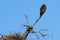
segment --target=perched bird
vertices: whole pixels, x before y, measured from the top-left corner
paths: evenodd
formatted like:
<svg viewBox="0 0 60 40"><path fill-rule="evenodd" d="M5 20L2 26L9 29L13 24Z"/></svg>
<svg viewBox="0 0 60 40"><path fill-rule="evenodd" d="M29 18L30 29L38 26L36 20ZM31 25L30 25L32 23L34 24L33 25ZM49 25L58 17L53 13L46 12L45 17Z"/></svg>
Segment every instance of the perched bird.
<svg viewBox="0 0 60 40"><path fill-rule="evenodd" d="M43 4L40 9L40 17L45 13L46 9L46 5L44 4Z"/></svg>

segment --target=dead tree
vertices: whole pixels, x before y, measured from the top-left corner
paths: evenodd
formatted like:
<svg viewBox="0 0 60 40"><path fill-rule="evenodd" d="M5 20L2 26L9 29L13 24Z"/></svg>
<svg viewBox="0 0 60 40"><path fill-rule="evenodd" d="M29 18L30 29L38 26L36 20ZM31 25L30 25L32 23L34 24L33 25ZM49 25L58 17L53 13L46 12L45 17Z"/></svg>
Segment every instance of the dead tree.
<svg viewBox="0 0 60 40"><path fill-rule="evenodd" d="M26 14L25 16L27 21L26 25L22 25L25 26L26 26L27 29L25 33L22 35L21 40L26 40L26 36L27 37L29 33L40 33L41 35L41 36L45 37L43 36L47 36L47 34L44 34L39 31L33 31L33 28L35 25L40 19L45 12L46 10L46 6L47 5L43 4L40 9L40 14L39 18L35 21L33 25L29 25L28 18ZM43 30L48 30L46 29L40 29Z"/></svg>
<svg viewBox="0 0 60 40"><path fill-rule="evenodd" d="M31 33L40 33L41 36L44 37L48 35L46 34L41 33L41 30L48 30L46 29L42 29L39 31L34 31L33 28L36 24L41 18L44 13L45 13L46 9L46 5L44 4L43 4L40 9L40 15L36 21L31 25L29 25L28 19L27 15L25 15L27 22L25 25L22 26L26 26L26 30L27 29L23 35L17 34L19 33L10 35L4 36L2 36L2 40L26 40L26 39L30 32Z"/></svg>

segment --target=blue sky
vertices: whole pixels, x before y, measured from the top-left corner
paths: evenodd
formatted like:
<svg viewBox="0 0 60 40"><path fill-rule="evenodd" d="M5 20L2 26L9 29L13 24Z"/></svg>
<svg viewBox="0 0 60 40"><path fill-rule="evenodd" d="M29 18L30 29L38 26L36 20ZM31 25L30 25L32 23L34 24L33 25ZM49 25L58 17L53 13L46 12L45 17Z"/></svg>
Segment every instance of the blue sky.
<svg viewBox="0 0 60 40"><path fill-rule="evenodd" d="M0 33L3 34L9 34L10 32L14 33L15 32L21 32L21 34L23 30L24 32L25 28L20 26L26 23L25 15L24 17L25 13L27 15L29 19L29 23L30 25L34 23L34 22L39 16L39 9L41 6L41 5L45 3L47 7L45 14L43 16L39 22L35 25L34 30L38 30L42 28L48 28L49 29L48 34L51 35L53 34L54 37L53 38L49 38L49 40L59 40L60 38L60 31L59 33L60 27L60 0L0 0Z"/></svg>

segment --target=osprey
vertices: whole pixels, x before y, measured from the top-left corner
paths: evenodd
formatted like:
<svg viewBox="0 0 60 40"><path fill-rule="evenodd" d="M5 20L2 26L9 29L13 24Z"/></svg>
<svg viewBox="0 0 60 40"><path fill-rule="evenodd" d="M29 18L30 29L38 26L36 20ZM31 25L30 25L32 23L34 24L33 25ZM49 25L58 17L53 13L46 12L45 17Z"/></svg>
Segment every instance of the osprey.
<svg viewBox="0 0 60 40"><path fill-rule="evenodd" d="M43 4L40 9L40 17L45 13L46 9L46 5L44 4Z"/></svg>

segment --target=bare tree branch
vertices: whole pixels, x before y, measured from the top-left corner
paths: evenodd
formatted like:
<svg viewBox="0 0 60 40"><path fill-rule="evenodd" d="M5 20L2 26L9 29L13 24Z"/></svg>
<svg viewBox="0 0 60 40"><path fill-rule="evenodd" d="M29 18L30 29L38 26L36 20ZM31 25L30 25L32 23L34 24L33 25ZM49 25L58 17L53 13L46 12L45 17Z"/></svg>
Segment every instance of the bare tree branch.
<svg viewBox="0 0 60 40"><path fill-rule="evenodd" d="M40 16L34 23L32 26L33 28L36 24L40 19Z"/></svg>
<svg viewBox="0 0 60 40"><path fill-rule="evenodd" d="M26 26L27 25L29 24L28 20L28 16L25 14L27 24L26 22Z"/></svg>

